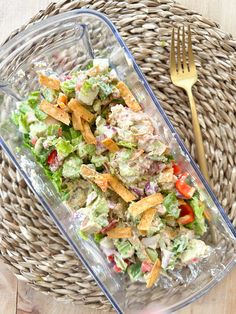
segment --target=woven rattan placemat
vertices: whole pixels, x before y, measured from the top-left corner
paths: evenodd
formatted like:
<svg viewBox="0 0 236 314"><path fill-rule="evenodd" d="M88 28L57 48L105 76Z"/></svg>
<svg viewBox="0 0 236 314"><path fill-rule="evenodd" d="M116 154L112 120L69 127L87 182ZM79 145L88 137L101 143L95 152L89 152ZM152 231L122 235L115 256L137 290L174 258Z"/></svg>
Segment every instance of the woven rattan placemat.
<svg viewBox="0 0 236 314"><path fill-rule="evenodd" d="M10 38L29 25L51 15L77 8L86 7L98 10L109 16L116 26L133 54L171 120L181 136L190 152L194 157L194 148L190 112L187 98L182 90L172 85L170 81L168 60L169 56L171 27L190 23L192 28L194 50L199 68L199 79L194 89L210 172L213 189L232 221L236 226L236 208L235 199L236 185L235 152L236 132L235 103L236 88L235 84L236 74L236 43L231 36L219 29L218 25L170 0L142 0L112 1L83 0L79 1L63 1L50 4L46 10L40 12L31 19L30 23L15 31ZM0 153L0 190L1 194L0 213L0 251L4 262L10 265L18 278L26 280L37 289L51 294L61 300L72 300L76 302L100 309L109 310L111 306L97 285L78 260L51 220L5 155Z"/></svg>

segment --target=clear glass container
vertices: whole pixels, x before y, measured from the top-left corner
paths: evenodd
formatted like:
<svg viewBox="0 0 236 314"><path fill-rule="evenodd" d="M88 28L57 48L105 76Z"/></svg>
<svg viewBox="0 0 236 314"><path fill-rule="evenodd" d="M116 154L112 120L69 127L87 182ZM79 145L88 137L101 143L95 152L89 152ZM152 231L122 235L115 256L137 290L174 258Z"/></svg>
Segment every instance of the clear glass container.
<svg viewBox="0 0 236 314"><path fill-rule="evenodd" d="M114 26L108 18L97 12L83 9L60 14L37 23L19 34L0 48L0 85L2 80L10 84L11 90L5 85L5 93L0 93L0 143L39 200L50 215L77 255L97 282L118 313L136 313L140 310L152 306L165 310L174 311L192 302L204 294L225 276L230 269L235 265L236 250L235 243L236 232L222 208L179 137L119 34ZM169 273L167 277L162 276L157 285L150 289L146 289L144 283L132 283L124 276L114 273L105 257L95 243L78 238L73 228L73 213L61 201L53 186L45 176L41 167L37 164L29 151L22 146L22 136L9 118L16 107L16 100L11 94L24 98L28 92L39 88L35 70L39 67L50 67L58 73L68 72L79 65L83 67L92 57L103 57L109 59L111 67L115 68L121 80L126 82L139 102L152 119L157 129L158 133L162 134L163 141L170 144L176 158L182 165L195 179L201 190L201 194L209 207L212 221L208 234L204 240L213 246L212 254L200 263L178 270Z"/></svg>

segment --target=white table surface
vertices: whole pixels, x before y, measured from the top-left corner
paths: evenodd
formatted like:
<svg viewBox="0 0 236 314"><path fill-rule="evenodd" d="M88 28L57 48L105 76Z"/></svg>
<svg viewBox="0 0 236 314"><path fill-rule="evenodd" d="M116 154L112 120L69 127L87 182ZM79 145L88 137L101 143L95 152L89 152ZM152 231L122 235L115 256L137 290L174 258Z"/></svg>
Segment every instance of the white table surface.
<svg viewBox="0 0 236 314"><path fill-rule="evenodd" d="M66 304L56 301L51 297L46 296L36 291L23 282L19 282L12 274L4 264L0 263L0 313L7 314L100 314L104 311L96 311L83 306L77 306L70 304ZM204 313L227 314L232 314L236 313L236 269L234 269L223 281L214 288L204 297L182 310L177 314L200 314ZM27 23L31 17L37 13L41 9L43 9L52 1L48 0L0 0L0 42L2 42L8 35L12 31L23 24ZM210 18L220 24L223 30L230 32L236 37L236 21L235 17L236 9L236 0L177 0L187 7L204 15L205 17Z"/></svg>

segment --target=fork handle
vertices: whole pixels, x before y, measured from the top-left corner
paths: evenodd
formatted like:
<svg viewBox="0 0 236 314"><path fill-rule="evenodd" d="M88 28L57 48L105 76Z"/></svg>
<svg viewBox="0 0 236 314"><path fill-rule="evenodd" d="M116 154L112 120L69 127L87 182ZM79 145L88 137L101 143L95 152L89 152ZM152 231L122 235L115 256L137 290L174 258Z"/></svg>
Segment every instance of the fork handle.
<svg viewBox="0 0 236 314"><path fill-rule="evenodd" d="M190 88L186 90L186 91L189 98L190 105L192 116L192 122L194 135L195 139L196 147L197 158L200 168L208 183L210 183L210 180L208 171L206 158L204 148L202 137L202 135L197 112L194 98L192 92L192 88Z"/></svg>

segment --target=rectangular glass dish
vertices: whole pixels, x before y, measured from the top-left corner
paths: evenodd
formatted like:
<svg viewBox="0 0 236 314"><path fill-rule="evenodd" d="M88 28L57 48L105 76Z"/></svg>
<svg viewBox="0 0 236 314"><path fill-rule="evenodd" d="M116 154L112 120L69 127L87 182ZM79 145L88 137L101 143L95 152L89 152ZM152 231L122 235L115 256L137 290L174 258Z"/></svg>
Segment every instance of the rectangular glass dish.
<svg viewBox="0 0 236 314"><path fill-rule="evenodd" d="M108 18L95 11L82 9L60 14L37 23L19 34L0 48L0 68L1 78L10 83L13 92L22 99L31 91L39 88L36 71L40 67L49 66L59 74L70 71L79 65L85 66L87 62L95 57L108 58L111 67L115 69L120 79L126 83L144 109L150 116L164 142L169 144L177 162L181 162L182 167L194 178L209 209L212 219L210 230L214 232L214 240L210 231L204 240L214 248L209 257L199 263L187 267L183 270L176 270L171 272L168 277L161 277L157 285L150 289L146 288L144 283L131 283L126 277L114 272L103 254L94 242L81 239L76 234L71 210L63 204L58 193L28 150L22 146L22 137L17 128L10 120L11 115L16 107L16 99L10 95L10 91L6 89L8 93L0 94L0 144L22 175L29 186L52 218L75 252L101 288L118 313L135 313L150 306L175 311L200 297L224 277L235 264L236 258L236 233L228 218L185 147L159 103L128 49L114 26Z"/></svg>

